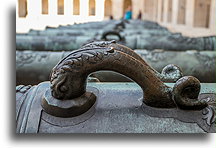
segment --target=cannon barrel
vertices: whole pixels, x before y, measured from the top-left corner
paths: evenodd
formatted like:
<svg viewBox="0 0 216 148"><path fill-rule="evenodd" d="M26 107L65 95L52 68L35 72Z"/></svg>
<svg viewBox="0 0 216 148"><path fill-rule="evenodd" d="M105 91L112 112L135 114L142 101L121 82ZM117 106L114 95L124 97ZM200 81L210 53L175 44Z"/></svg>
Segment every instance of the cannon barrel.
<svg viewBox="0 0 216 148"><path fill-rule="evenodd" d="M41 31L37 30L33 30L25 34L18 34L16 35L23 36L21 35L30 36L60 36L58 35L65 36L72 36L89 35L102 34L102 33L115 30L115 29L107 27L106 28L98 29L99 28L95 29L90 28L84 29L61 29L61 30L57 28L58 29L52 29ZM133 29L129 29L121 31L122 35L146 35L150 34L161 35L167 35L172 34L172 33L166 30L154 29L149 29L151 30L145 29L139 29L135 28Z"/></svg>
<svg viewBox="0 0 216 148"><path fill-rule="evenodd" d="M27 85L29 86L20 85L16 87L16 132L19 133L111 133L165 133L169 132L202 133L210 133L216 132L215 125L215 84L203 84L196 78L192 76L185 76L179 75L175 83L164 83L161 78L162 75L158 73L143 59L128 47L118 44L114 41L95 41L85 45L79 49L68 54L57 63L50 73L50 82L43 82L35 86ZM136 83L87 83L87 78L92 72L96 72L101 70L112 70L130 78ZM179 67L173 65L164 71L167 76L174 74L180 74L174 71L182 73ZM41 58L33 57L33 59L37 59L41 61L48 60L44 54ZM24 56L31 64L32 56ZM165 60L160 57L160 61Z"/></svg>
<svg viewBox="0 0 216 148"><path fill-rule="evenodd" d="M137 49L146 49L151 50L156 49L175 50L183 51L186 50L200 50L198 51L204 50L208 50L212 51L216 50L216 36L204 37L200 37L192 38L180 35L181 34L169 34L171 35L159 36L145 36L139 35L141 36L137 37Z"/></svg>
<svg viewBox="0 0 216 148"><path fill-rule="evenodd" d="M146 29L160 29L167 30L167 28L162 26L155 22L144 20L145 21L141 20L108 20L110 21L93 22L84 23L71 25L61 26L60 26L56 28L63 29L71 29L94 28L96 29L97 28L99 29L105 27L109 25L121 25L126 27L124 28L131 29L136 29L137 25L139 28ZM46 29L52 29L55 27L46 27Z"/></svg>
<svg viewBox="0 0 216 148"><path fill-rule="evenodd" d="M164 67L169 64L175 64L180 66L184 72L183 75L191 75L196 77L202 82L208 82L215 83L215 77L216 73L215 68L216 53L211 51L193 51L179 52L159 50L150 51L144 50L135 50L136 54L137 53L144 59L154 68L158 71L161 72ZM49 74L53 66L62 58L70 53L69 51L61 52L45 52L39 51L41 52L31 51L16 51L16 75L17 85L22 84L37 84L43 81L47 81L49 78ZM120 74L114 72L108 71L98 71L100 72L93 73L92 76L96 77L102 82L127 82L132 81L124 76Z"/></svg>
<svg viewBox="0 0 216 148"><path fill-rule="evenodd" d="M173 51L180 50L178 51L191 50L208 50L212 51L216 50L216 36L206 37L191 38L183 36L179 34L174 34L162 35L164 34L159 35L155 34L135 35L125 36L120 33L117 32L117 34L108 34L105 36L111 36L111 38L106 37L106 40L111 40L115 39L116 40L120 43L131 48L138 49L146 49L151 50L156 49L175 50ZM78 36L35 36L17 35L16 38L16 46L17 50L74 50L78 48L84 44L92 40L97 40L104 39L103 34L99 34L93 35L94 33L93 32L92 36L88 35Z"/></svg>
<svg viewBox="0 0 216 148"><path fill-rule="evenodd" d="M130 24L126 23L123 22L125 21L105 21L101 22L96 22L88 23L73 25L64 26L60 26L56 28L52 27L48 27L44 30L43 31L35 30L30 30L28 33L24 34L18 34L21 35L45 35L49 36L58 35L76 35L74 36L83 35L90 35L98 33L100 34L107 31L119 31L124 32L123 35L140 34L147 34L151 33L156 34L171 34L171 32L166 28L161 26L156 23L152 22L140 21L130 21ZM117 27L121 27L121 29L119 28Z"/></svg>
<svg viewBox="0 0 216 148"><path fill-rule="evenodd" d="M75 36L70 37L64 36L16 36L16 49L19 50L41 50L43 51L48 50L52 51L59 50L59 51L66 50L72 50L77 49L85 43L92 39L92 37L88 36L81 36L73 37Z"/></svg>

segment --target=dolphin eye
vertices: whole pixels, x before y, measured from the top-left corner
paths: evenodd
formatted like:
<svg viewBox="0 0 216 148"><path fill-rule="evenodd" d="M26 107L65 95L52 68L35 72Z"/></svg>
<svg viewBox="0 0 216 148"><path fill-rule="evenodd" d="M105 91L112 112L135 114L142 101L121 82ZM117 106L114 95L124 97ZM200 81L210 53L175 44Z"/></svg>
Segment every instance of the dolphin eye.
<svg viewBox="0 0 216 148"><path fill-rule="evenodd" d="M60 91L63 92L67 91L69 89L67 87L63 85L63 86L60 87Z"/></svg>

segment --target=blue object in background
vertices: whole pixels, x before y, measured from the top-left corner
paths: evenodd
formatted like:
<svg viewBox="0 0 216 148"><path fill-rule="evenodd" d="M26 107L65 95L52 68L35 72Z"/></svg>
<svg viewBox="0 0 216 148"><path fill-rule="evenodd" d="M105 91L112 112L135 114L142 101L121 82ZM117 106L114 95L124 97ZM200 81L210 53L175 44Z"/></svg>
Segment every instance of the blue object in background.
<svg viewBox="0 0 216 148"><path fill-rule="evenodd" d="M132 11L127 11L125 14L125 15L124 19L128 20L132 19Z"/></svg>

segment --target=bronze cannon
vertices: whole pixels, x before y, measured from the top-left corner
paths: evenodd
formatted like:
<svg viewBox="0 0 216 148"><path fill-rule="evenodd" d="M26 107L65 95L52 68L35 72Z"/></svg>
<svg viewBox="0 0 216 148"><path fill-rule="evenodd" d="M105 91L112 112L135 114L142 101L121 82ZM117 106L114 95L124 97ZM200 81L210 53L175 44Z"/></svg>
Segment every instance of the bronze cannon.
<svg viewBox="0 0 216 148"><path fill-rule="evenodd" d="M124 28L123 25L114 24L110 24L100 29L95 28L75 29L61 29L57 28L53 29L48 29L44 31L33 31L26 34L16 34L16 50L23 50L49 51L53 50L55 51L68 50L73 50L77 49L90 41L97 40L101 40L108 41L113 39L126 46L133 49L149 49L147 50L159 49L180 51L191 50L191 49L200 51L203 50L209 50L213 51L216 50L216 40L215 36L204 37L200 37L194 38L183 36L179 33L172 33L168 30L157 28L159 29L150 29L143 27L138 28L133 25L136 29L132 29Z"/></svg>
<svg viewBox="0 0 216 148"><path fill-rule="evenodd" d="M145 49L149 50L160 49L175 51L179 51L194 50L201 51L205 50L210 51L215 51L216 49L216 36L198 37L190 37L184 36L180 33L172 33L167 31L149 30L144 30L140 31L135 29L136 30L116 31L105 31L102 35L101 39L106 41L111 40L117 38L119 43L134 49ZM114 36L116 38L108 37L110 36ZM99 38L101 37L95 37L97 38L95 39Z"/></svg>
<svg viewBox="0 0 216 148"><path fill-rule="evenodd" d="M103 21L101 22L91 22L83 24L74 25L66 26L60 26L56 28L51 28L49 27L44 30L31 30L27 33L23 34L23 33L17 35L24 36L22 35L29 36L93 36L93 38L96 34L100 34L100 32L111 30L112 30L116 29L118 25L121 21Z"/></svg>
<svg viewBox="0 0 216 148"><path fill-rule="evenodd" d="M45 82L41 83L36 86L17 86L16 91L16 133L107 133L109 132L122 133L132 132L130 133L187 132L198 133L215 132L215 90L201 89L199 80L191 76L182 77L181 69L174 65L169 65L162 75L156 71L131 49L112 41L107 42L103 41L97 41L85 45L81 48L72 52L62 59L52 70L50 76L50 82ZM137 83L138 89L131 86L135 84L118 85L118 90L115 84L106 86L100 83L87 84L87 78L91 73L100 70L110 70L115 71L127 76ZM173 78L173 76L178 77L177 82L172 86L166 84L161 80Z"/></svg>
<svg viewBox="0 0 216 148"><path fill-rule="evenodd" d="M17 35L16 38L16 46L17 50L22 50L45 51L49 51L74 50L87 43L93 40L101 40L101 39L106 41L114 39L118 40L118 42L127 46L134 49L149 49L147 50L161 49L179 51L191 50L191 49L200 51L204 50L215 51L216 47L215 43L216 39L214 36L210 37L206 37L192 38L186 37L176 34L164 35L164 32L160 35L153 33L145 35L137 35L125 36L118 32L114 31L107 31L109 32L98 33L100 34L95 33L94 35L84 35L74 36L76 35L68 36L39 36Z"/></svg>
<svg viewBox="0 0 216 148"><path fill-rule="evenodd" d="M42 31L34 30L30 30L30 32L26 34L16 34L16 50L30 50L43 51L47 50L49 51L53 50L57 51L66 50L73 50L77 49L84 44L90 41L95 40L110 40L114 39L125 44L127 46L134 49L136 48L136 36L130 37L131 34L135 35L138 34L144 34L150 35L155 34L159 35L172 34L168 31L157 27L153 28L143 26L139 29L135 30L132 28L126 32L121 32L125 29L125 25L124 21L110 21L112 22L90 23L82 24L62 27L54 28L48 28ZM125 41L124 36L128 36Z"/></svg>
<svg viewBox="0 0 216 148"><path fill-rule="evenodd" d="M155 50L151 51L141 49L143 50L133 50L140 56L150 65L157 71L162 72L165 66L171 63L179 66L182 70L184 75L189 75L194 76L199 79L201 83L216 83L215 77L216 73L215 67L216 69L216 53L212 51L193 51L195 50L187 51L173 51ZM57 62L70 53L70 51L63 51L59 52L49 51L16 51L16 84L19 85L23 84L24 85L35 85L43 81L48 81L49 79L50 72ZM102 82L131 82L131 80L123 75L110 71L100 71L90 74Z"/></svg>

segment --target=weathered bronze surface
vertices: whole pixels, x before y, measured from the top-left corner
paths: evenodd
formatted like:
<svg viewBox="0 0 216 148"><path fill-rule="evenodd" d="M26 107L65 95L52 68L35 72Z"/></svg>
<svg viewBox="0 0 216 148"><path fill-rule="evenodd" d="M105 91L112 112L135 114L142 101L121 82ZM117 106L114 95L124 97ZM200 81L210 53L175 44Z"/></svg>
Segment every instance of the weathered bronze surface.
<svg viewBox="0 0 216 148"><path fill-rule="evenodd" d="M28 91L23 92L17 91L16 104L16 121L17 133L197 133L216 132L215 111L215 96L216 90L215 84L205 83L207 84L201 84L201 89L199 99L204 99L209 102L209 106L201 110L182 110L178 108L157 108L148 106L143 103L143 90L135 83L88 83L87 87L87 91L95 94L97 98L96 103L86 112L79 116L67 118L56 117L46 113L41 106L41 100L45 92L50 86L50 82L44 82L36 86L32 86ZM174 83L167 83L168 87L173 87Z"/></svg>
<svg viewBox="0 0 216 148"><path fill-rule="evenodd" d="M126 113L123 115L132 115L140 120L139 115L144 121L144 117L154 121L156 117L162 117L161 122L165 123L167 119L172 118L180 120L179 124L184 125L187 130L188 126L183 124L188 123L196 123L201 129L197 127L192 128L190 132L215 132L215 91L204 92L209 94L200 94L200 84L199 80L191 76L182 77L181 69L174 65L170 65L160 74L150 66L132 50L122 45L118 44L114 41L107 42L103 41L96 41L85 45L78 50L72 52L62 59L52 70L51 75L50 83L45 82L41 83L36 86L17 86L16 99L16 111L17 133L30 133L47 132L51 133L80 132L97 132L97 128L102 134L108 130L103 130L99 127L92 127L93 124L98 125L102 115L98 114L104 106L102 99L107 97L114 101L110 102L122 113L122 106L117 105L116 97L125 94L125 99L136 98L140 101L137 105L137 110L130 110L127 105L132 105L133 103L126 103ZM111 86L109 90L103 89L103 84L96 83L95 87L87 87L87 76L94 72L100 70L112 70L118 72L127 76L136 82L140 87L138 92L131 94L133 91L126 91L120 87L117 91ZM173 74L176 78L177 82L171 87L163 83L161 79L173 79ZM138 132L151 132L142 128ZM117 93L112 97L110 89ZM132 127L141 124L140 122L135 122ZM127 126L119 131L126 131ZM155 133L160 131L157 127ZM136 130L129 130L132 132L136 132ZM112 118L116 121L115 117ZM140 96L137 98L137 94ZM132 114L128 112L134 112ZM166 126L162 128L168 128ZM114 110L114 115L116 114Z"/></svg>
<svg viewBox="0 0 216 148"><path fill-rule="evenodd" d="M141 57L150 65L157 71L161 72L165 66L171 63L180 66L183 72L183 75L190 75L195 77L199 79L201 83L215 83L216 81L215 77L216 73L216 52L210 51L191 51L181 52L158 50L151 51L143 50L133 50ZM33 51L16 51L16 82L18 86L22 84L27 85L29 84L34 85L44 81L48 81L49 79L50 72L55 65L64 57L71 53L69 51L65 52L47 52L43 51L39 52ZM91 75L95 77L101 82L130 82L131 80L123 75L110 71L99 71ZM170 82L176 82L174 81L167 81Z"/></svg>

